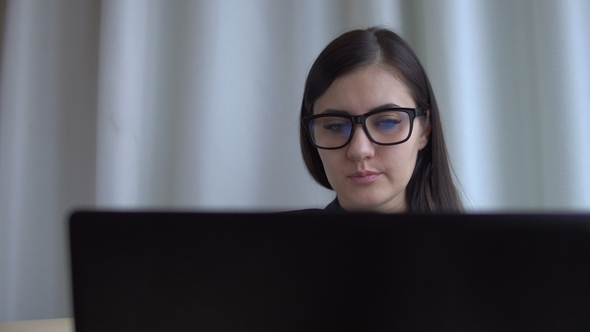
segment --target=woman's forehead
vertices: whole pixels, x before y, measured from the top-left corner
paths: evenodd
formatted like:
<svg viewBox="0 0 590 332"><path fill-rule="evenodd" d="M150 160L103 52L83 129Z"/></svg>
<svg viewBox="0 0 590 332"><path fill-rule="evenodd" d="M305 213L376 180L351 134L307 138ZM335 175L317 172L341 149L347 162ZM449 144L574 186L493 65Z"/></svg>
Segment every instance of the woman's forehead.
<svg viewBox="0 0 590 332"><path fill-rule="evenodd" d="M416 107L413 99L406 85L392 70L381 65L370 65L338 77L320 98L317 99L314 105L314 113L322 113L326 108L342 110L353 113L364 112L384 104L396 104L402 107L408 107L412 108Z"/></svg>

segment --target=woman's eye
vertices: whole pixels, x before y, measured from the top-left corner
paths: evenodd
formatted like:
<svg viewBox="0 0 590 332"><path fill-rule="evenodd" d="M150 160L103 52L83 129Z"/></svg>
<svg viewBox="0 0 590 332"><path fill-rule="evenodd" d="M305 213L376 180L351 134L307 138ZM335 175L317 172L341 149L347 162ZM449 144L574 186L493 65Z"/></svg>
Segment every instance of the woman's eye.
<svg viewBox="0 0 590 332"><path fill-rule="evenodd" d="M322 127L330 132L337 134L343 135L347 135L350 133L351 129L351 125L347 123L333 123L331 124L326 124Z"/></svg>
<svg viewBox="0 0 590 332"><path fill-rule="evenodd" d="M342 125L336 124L327 124L323 126L323 128L329 131L339 131L341 126Z"/></svg>
<svg viewBox="0 0 590 332"><path fill-rule="evenodd" d="M376 120L375 127L381 130L387 130L394 129L401 121L402 120L394 119L381 119L377 121Z"/></svg>

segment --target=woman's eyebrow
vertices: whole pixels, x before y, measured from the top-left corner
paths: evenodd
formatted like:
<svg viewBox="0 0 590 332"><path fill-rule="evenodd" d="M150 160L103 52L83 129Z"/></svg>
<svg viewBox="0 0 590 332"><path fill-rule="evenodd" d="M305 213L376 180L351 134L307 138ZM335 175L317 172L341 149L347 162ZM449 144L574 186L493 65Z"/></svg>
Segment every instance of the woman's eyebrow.
<svg viewBox="0 0 590 332"><path fill-rule="evenodd" d="M394 103L388 103L376 107L369 110L368 112L391 108L397 108L402 107ZM348 112L343 110L331 109L327 109L322 112L322 114L342 114L346 115L351 114Z"/></svg>
<svg viewBox="0 0 590 332"><path fill-rule="evenodd" d="M384 109L395 108L400 108L401 106L397 104L393 103L386 103L388 104L384 104L369 110L368 112L370 112Z"/></svg>
<svg viewBox="0 0 590 332"><path fill-rule="evenodd" d="M331 109L326 109L320 114L340 114L347 115L350 113L348 112L343 110Z"/></svg>

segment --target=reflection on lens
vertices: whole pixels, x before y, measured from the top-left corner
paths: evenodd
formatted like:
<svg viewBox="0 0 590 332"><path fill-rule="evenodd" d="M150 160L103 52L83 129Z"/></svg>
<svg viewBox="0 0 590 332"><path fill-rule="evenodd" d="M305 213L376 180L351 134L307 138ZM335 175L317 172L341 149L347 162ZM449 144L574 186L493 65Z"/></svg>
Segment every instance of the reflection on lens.
<svg viewBox="0 0 590 332"><path fill-rule="evenodd" d="M390 144L399 142L405 140L409 134L410 128L410 123L409 116L406 112L396 111L389 111L386 112L374 114L368 117L365 122L366 127L373 140L379 143L386 144Z"/></svg>

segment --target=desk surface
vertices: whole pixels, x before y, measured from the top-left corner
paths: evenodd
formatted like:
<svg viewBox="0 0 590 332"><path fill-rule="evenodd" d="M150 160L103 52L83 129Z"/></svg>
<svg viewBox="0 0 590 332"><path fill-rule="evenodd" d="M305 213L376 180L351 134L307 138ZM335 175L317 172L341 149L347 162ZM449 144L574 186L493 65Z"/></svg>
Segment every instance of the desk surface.
<svg viewBox="0 0 590 332"><path fill-rule="evenodd" d="M74 331L72 318L61 318L59 319L52 319L32 320L9 322L0 323L0 332L72 332Z"/></svg>

